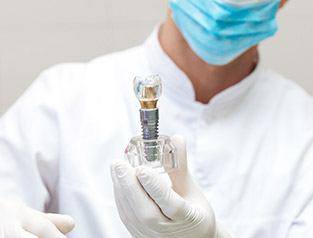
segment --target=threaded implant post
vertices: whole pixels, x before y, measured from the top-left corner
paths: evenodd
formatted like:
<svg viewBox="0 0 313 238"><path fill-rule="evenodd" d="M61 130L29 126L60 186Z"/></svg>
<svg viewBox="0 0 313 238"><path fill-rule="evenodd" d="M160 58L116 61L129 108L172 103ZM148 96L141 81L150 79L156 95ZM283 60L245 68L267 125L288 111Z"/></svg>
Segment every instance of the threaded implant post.
<svg viewBox="0 0 313 238"><path fill-rule="evenodd" d="M134 90L135 94L139 101L141 106L140 112L140 116L142 129L142 138L144 141L144 156L147 161L157 161L159 157L158 146L157 140L159 137L158 133L159 115L157 105L159 99L162 93L162 85L161 78L157 75L152 75L147 77L135 77L134 82Z"/></svg>
<svg viewBox="0 0 313 238"><path fill-rule="evenodd" d="M158 139L158 133L159 115L157 107L156 109L142 109L140 110L140 114L142 130L142 135L143 139L147 140L151 140Z"/></svg>
<svg viewBox="0 0 313 238"><path fill-rule="evenodd" d="M158 157L157 142L148 140L157 140L159 136L158 132L159 116L159 112L157 108L153 109L142 109L140 110L140 114L142 130L142 138L149 141L145 142L144 143L144 151L147 161L154 161L158 159Z"/></svg>

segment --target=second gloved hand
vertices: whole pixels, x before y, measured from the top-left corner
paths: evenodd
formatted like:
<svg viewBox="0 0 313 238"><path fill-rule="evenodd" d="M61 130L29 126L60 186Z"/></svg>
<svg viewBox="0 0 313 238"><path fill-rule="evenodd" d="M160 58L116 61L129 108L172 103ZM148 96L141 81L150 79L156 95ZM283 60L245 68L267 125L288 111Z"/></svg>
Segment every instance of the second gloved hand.
<svg viewBox="0 0 313 238"><path fill-rule="evenodd" d="M63 215L55 214L46 214L32 209L26 206L20 201L15 202L9 201L0 201L0 238L38 238L36 237L44 238L65 238L65 234L71 231L74 227L74 221L71 217Z"/></svg>
<svg viewBox="0 0 313 238"><path fill-rule="evenodd" d="M134 169L126 162L120 161L112 165L112 176L114 187L115 197L120 216L124 224L132 235L137 238L167 238L171 237L190 238L228 238L231 236L226 232L217 224L213 211L204 195L190 177L187 167L185 143L180 137L174 137L173 142L178 151L178 157L180 165L179 169L169 174L172 184L172 186L158 174L150 168L142 167Z"/></svg>

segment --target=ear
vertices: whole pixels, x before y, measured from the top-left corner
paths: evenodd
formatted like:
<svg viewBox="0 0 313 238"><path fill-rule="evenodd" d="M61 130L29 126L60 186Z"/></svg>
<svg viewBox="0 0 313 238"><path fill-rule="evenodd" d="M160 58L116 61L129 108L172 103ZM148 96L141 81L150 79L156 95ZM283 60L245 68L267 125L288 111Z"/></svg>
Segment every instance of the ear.
<svg viewBox="0 0 313 238"><path fill-rule="evenodd" d="M280 8L284 7L284 6L287 2L287 0L281 0L280 7Z"/></svg>

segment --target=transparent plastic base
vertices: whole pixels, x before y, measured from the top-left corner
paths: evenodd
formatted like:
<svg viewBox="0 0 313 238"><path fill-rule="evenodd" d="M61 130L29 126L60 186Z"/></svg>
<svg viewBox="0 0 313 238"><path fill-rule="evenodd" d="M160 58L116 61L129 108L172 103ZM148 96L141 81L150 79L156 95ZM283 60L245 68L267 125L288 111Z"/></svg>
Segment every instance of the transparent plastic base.
<svg viewBox="0 0 313 238"><path fill-rule="evenodd" d="M160 173L169 172L179 167L177 159L176 149L168 136L164 136L160 135L158 139L154 140L145 140L140 136L132 138L125 151L125 156L128 161L133 167L137 167L142 165L147 166L156 170Z"/></svg>

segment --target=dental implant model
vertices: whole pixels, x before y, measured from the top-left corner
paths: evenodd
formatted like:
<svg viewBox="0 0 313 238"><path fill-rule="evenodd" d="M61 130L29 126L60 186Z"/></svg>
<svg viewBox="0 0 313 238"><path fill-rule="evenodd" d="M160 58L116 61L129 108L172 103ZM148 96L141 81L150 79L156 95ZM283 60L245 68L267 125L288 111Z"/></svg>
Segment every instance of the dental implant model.
<svg viewBox="0 0 313 238"><path fill-rule="evenodd" d="M140 118L142 130L142 135L132 138L125 151L126 157L131 165L135 167L143 165L156 169L160 172L169 172L173 169L177 168L178 166L176 155L176 150L168 136L159 135L158 129L159 121L159 109L157 108L157 104L162 92L162 83L160 77L156 75L145 77L146 78L138 77L134 78L134 91L141 105L140 114Z"/></svg>

